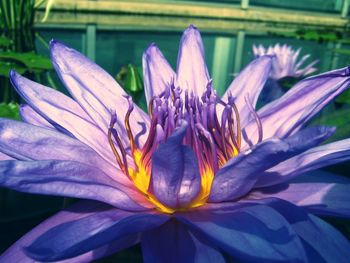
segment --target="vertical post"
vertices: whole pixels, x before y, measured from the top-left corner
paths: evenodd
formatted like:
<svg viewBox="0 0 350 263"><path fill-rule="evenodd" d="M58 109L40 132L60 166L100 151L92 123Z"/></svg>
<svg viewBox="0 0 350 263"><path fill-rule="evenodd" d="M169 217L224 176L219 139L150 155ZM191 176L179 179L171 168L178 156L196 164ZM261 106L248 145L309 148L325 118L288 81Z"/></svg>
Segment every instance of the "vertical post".
<svg viewBox="0 0 350 263"><path fill-rule="evenodd" d="M89 24L88 26L87 24L86 31L85 48L86 54L91 60L95 61L96 51L96 25L93 24Z"/></svg>
<svg viewBox="0 0 350 263"><path fill-rule="evenodd" d="M244 31L239 31L237 35L237 40L235 54L234 72L235 73L239 73L240 69L241 71L242 61L243 51L244 47L245 33Z"/></svg>
<svg viewBox="0 0 350 263"><path fill-rule="evenodd" d="M249 0L241 0L241 8L244 9L248 9L249 7Z"/></svg>
<svg viewBox="0 0 350 263"><path fill-rule="evenodd" d="M227 87L226 88L228 78L231 78L230 74L232 69L233 51L235 43L235 39L231 36L221 36L215 38L214 46L214 50L212 70L212 74L213 84L219 95L223 95Z"/></svg>
<svg viewBox="0 0 350 263"><path fill-rule="evenodd" d="M346 18L348 16L349 6L349 0L343 0L343 4L342 8L341 15L342 18Z"/></svg>

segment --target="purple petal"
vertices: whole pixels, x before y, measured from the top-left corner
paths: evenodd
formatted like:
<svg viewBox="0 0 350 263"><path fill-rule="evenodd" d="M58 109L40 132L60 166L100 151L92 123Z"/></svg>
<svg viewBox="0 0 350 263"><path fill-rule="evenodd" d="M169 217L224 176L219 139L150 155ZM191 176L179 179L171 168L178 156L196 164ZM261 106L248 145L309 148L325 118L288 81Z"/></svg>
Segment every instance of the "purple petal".
<svg viewBox="0 0 350 263"><path fill-rule="evenodd" d="M181 223L174 220L175 221L170 221L163 225L155 229L143 233L142 238L142 250L145 263L160 263L164 262L171 263L209 263L213 262L218 263L222 263L226 262L220 252L209 246L198 239Z"/></svg>
<svg viewBox="0 0 350 263"><path fill-rule="evenodd" d="M166 142L160 144L158 148L152 157L152 167L151 190L160 202L165 205L172 208L177 208L184 207L192 201L199 193L201 184L201 179L195 154L190 147L182 145L182 140L185 134L187 125L184 124L169 137Z"/></svg>
<svg viewBox="0 0 350 263"><path fill-rule="evenodd" d="M4 153L0 152L0 161L9 160L14 160L14 158L9 156L10 155L8 155Z"/></svg>
<svg viewBox="0 0 350 263"><path fill-rule="evenodd" d="M346 161L350 159L350 139L347 139L313 148L292 158L287 160L268 170L260 177L256 183L255 187L263 187L275 185L281 183L286 182L297 176L306 172L318 169L323 167L342 162Z"/></svg>
<svg viewBox="0 0 350 263"><path fill-rule="evenodd" d="M0 185L22 192L51 195L72 197L95 200L107 203L119 208L131 210L144 210L146 209L131 199L136 197L132 196L138 193L135 190L129 189L122 186L105 174L100 170L93 167L70 161L16 161L10 160L0 162Z"/></svg>
<svg viewBox="0 0 350 263"><path fill-rule="evenodd" d="M296 205L305 207L309 212L320 215L337 216L350 218L350 180L345 177L337 176L320 170L318 171L310 172L293 180L288 184L282 184L264 188L256 189L249 194L248 198L253 199L258 199L270 197L274 197L282 199L292 203Z"/></svg>
<svg viewBox="0 0 350 263"><path fill-rule="evenodd" d="M224 101L228 101L228 95L231 94L235 99L235 103L237 106L242 123L246 123L250 113L245 101L245 97L249 95L249 100L254 107L256 106L257 100L264 85L268 78L271 69L272 61L272 56L262 56L254 60L243 69L240 73L233 81L230 85L225 93L222 98Z"/></svg>
<svg viewBox="0 0 350 263"><path fill-rule="evenodd" d="M102 131L92 122L90 117L86 114L76 102L63 94L52 89L29 80L12 71L11 72L10 77L12 83L18 92L28 103L35 111L39 113L57 129L65 133L71 134L79 140L93 148L100 155L112 163L115 163L115 158L109 146L107 135L107 129Z"/></svg>
<svg viewBox="0 0 350 263"><path fill-rule="evenodd" d="M200 209L186 213L177 215L178 220L189 226L193 231L203 233L209 242L223 250L235 259L241 262L279 262L287 260L298 262L305 262L305 255L303 247L299 239L287 221L278 213L273 209L267 206L256 204L231 204L229 205L219 205L223 208L213 209Z"/></svg>
<svg viewBox="0 0 350 263"><path fill-rule="evenodd" d="M127 95L124 91L114 79L100 67L77 51L72 49L57 41L51 41L50 45L51 57L55 70L70 93L102 131L107 131L111 117L111 110L116 110L119 118L116 127L120 135L125 143L129 143L127 135L124 126L124 121L128 108L128 102L125 96ZM137 105L134 105L134 110L130 117L130 125L134 135L138 134L145 127L148 131L149 123L149 116L141 110ZM139 137L143 143L146 138L145 134Z"/></svg>
<svg viewBox="0 0 350 263"><path fill-rule="evenodd" d="M284 140L274 139L264 141L257 145L249 151L241 153L227 162L217 173L214 178L209 199L212 202L219 202L227 200L234 200L244 195L250 191L258 179L264 171L291 157L317 145L331 136L334 132L334 128L320 127L315 127L300 131L294 135L289 137Z"/></svg>
<svg viewBox="0 0 350 263"><path fill-rule="evenodd" d="M37 261L30 258L24 253L23 248L29 245L41 235L50 229L60 224L75 221L108 209L110 207L104 204L92 201L81 201L77 203L51 217L25 235L0 256L0 262L20 262L33 263ZM123 244L117 241L88 252L80 256L64 261L60 261L60 263L90 262L97 259L114 253L120 250L133 245L140 241L137 235L134 237L130 236L130 240L124 240Z"/></svg>
<svg viewBox="0 0 350 263"><path fill-rule="evenodd" d="M289 222L296 233L299 237L316 251L322 258L326 262L347 262L350 257L350 243L342 234L330 225L317 217L307 213L302 209L288 202L278 199L268 199L266 200L262 200L263 203L271 207L277 211Z"/></svg>
<svg viewBox="0 0 350 263"><path fill-rule="evenodd" d="M344 68L325 73L302 80L283 96L279 99L267 105L260 110L258 112L264 128L264 138L269 138L274 136L279 137L285 137L297 131L312 117L317 113L335 97L348 88L350 84L349 72L349 68ZM249 137L255 137L258 131L257 130L255 122L253 120L245 129Z"/></svg>
<svg viewBox="0 0 350 263"><path fill-rule="evenodd" d="M26 253L31 257L37 260L44 261L53 261L65 259L72 257L77 256L100 247L114 241L121 241L138 233L152 229L161 225L169 219L168 216L157 214L153 212L147 213L135 213L112 208L107 210L99 212L77 220L63 223L56 226L50 229L36 239L26 249Z"/></svg>
<svg viewBox="0 0 350 263"><path fill-rule="evenodd" d="M210 78L209 75L205 60L204 48L200 33L197 28L192 25L190 25L184 32L181 39L180 44L178 56L177 67L177 84L184 90L188 90L199 96L201 96L205 91Z"/></svg>
<svg viewBox="0 0 350 263"><path fill-rule="evenodd" d="M175 73L159 49L155 44L151 44L143 54L143 68L144 84L146 100L148 105L153 96L157 96L161 94L166 88L170 87L170 85L174 79Z"/></svg>
<svg viewBox="0 0 350 263"><path fill-rule="evenodd" d="M54 128L47 120L40 115L28 105L24 104L23 103L20 107L20 114L22 121L23 121L30 124L42 127L53 128Z"/></svg>

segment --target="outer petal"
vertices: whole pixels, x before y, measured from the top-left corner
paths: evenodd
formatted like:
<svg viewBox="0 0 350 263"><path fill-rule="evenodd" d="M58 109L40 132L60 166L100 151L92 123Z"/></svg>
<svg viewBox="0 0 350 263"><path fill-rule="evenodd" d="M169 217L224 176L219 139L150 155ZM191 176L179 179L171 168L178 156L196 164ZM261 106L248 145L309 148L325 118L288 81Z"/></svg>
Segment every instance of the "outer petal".
<svg viewBox="0 0 350 263"><path fill-rule="evenodd" d="M325 73L302 80L289 91L279 99L267 105L257 112L262 122L264 130L264 138L269 138L274 136L281 137L285 137L297 131L312 117L336 96L348 88L350 83L350 68L344 68ZM256 123L252 122L245 128L246 132L249 136L254 136L257 132Z"/></svg>
<svg viewBox="0 0 350 263"><path fill-rule="evenodd" d="M330 137L334 132L334 128L318 127L306 129L284 140L274 139L264 141L252 148L251 151L244 152L233 158L224 165L217 173L214 178L209 199L211 202L218 202L236 199L244 195L250 191L263 171L275 165L320 143Z"/></svg>
<svg viewBox="0 0 350 263"><path fill-rule="evenodd" d="M254 190L250 194L248 198L253 199L258 199L270 197L276 197L290 202L296 205L305 207L310 212L320 215L337 216L350 218L350 180L345 177L338 176L322 171L314 171L316 172L308 173L293 180L288 184L283 184Z"/></svg>
<svg viewBox="0 0 350 263"><path fill-rule="evenodd" d="M168 88L174 79L175 73L159 49L155 44L151 44L144 53L142 63L143 61L143 71L145 92L146 100L148 105L153 96L159 95L167 88Z"/></svg>
<svg viewBox="0 0 350 263"><path fill-rule="evenodd" d="M263 187L270 186L285 182L297 176L306 172L318 169L323 167L345 161L350 159L350 139L347 139L313 148L307 151L285 161L270 169L263 173L256 183L255 187Z"/></svg>
<svg viewBox="0 0 350 263"><path fill-rule="evenodd" d="M21 105L20 106L20 114L22 121L23 121L30 124L42 127L53 128L54 128L51 124L34 110L28 105L24 104L23 104Z"/></svg>
<svg viewBox="0 0 350 263"><path fill-rule="evenodd" d="M57 41L51 41L50 45L51 57L54 67L56 71L68 90L75 99L82 107L91 118L102 130L107 131L111 117L111 110L116 110L119 117L117 128L118 132L124 140L125 143L128 143L127 136L123 121L128 109L128 102L125 96L127 95L114 79L100 67L77 51L72 49ZM130 117L130 125L134 135L144 130L144 128L148 129L149 125L149 116L141 110L138 106L134 105L134 110ZM141 143L146 139L144 135L139 137Z"/></svg>
<svg viewBox="0 0 350 263"><path fill-rule="evenodd" d="M264 85L268 78L271 69L272 61L272 56L262 56L249 63L233 81L230 85L225 93L222 98L224 101L228 101L228 95L232 94L238 109L242 124L246 123L250 113L249 109L245 101L245 97L248 96L251 103L255 108L258 98Z"/></svg>
<svg viewBox="0 0 350 263"><path fill-rule="evenodd" d="M285 262L287 258L290 262L305 262L306 258L302 244L286 220L278 213L273 209L267 206L254 204L233 204L231 203L220 207L216 209L199 209L195 211L177 215L177 218L196 232L201 232L207 239L210 243L214 244L232 256L235 260L246 262Z"/></svg>
<svg viewBox="0 0 350 263"><path fill-rule="evenodd" d="M77 140L51 129L48 129L31 125L21 122L0 118L0 151L19 160L64 160L75 161L90 165L93 164L111 176L114 176L115 178L120 177L120 182L130 185L124 175L120 173L116 167L110 164L103 159L93 150L84 144Z"/></svg>
<svg viewBox="0 0 350 263"><path fill-rule="evenodd" d="M168 216L154 213L133 213L113 208L76 220L60 224L50 229L40 236L29 246L26 249L27 254L34 259L42 261L53 261L65 259L72 257L77 256L100 247L116 240L123 240L138 233L152 229L161 225L168 220Z"/></svg>
<svg viewBox="0 0 350 263"><path fill-rule="evenodd" d="M132 210L144 210L146 209L132 200L123 190L128 192L129 196L133 196L136 192L130 189L120 188L120 185L114 181L100 170L93 167L70 161L38 161L34 162L9 160L0 162L0 185L19 191L30 193L64 196L101 201L123 209Z"/></svg>
<svg viewBox="0 0 350 263"><path fill-rule="evenodd" d="M107 130L102 131L92 122L90 117L84 112L78 104L68 97L61 93L27 79L12 71L10 75L12 83L18 92L28 103L35 111L39 113L57 129L63 132L71 135L93 148L98 153L112 163L114 163L115 158L110 148L108 147Z"/></svg>
<svg viewBox="0 0 350 263"><path fill-rule="evenodd" d="M172 208L184 207L192 201L199 194L201 183L201 179L195 154L190 147L182 145L182 140L186 131L187 125L185 124L179 128L168 138L166 142L160 144L158 148L152 157L152 173L151 186L152 191L161 203Z"/></svg>
<svg viewBox="0 0 350 263"><path fill-rule="evenodd" d="M15 158L8 156L10 155L5 154L1 152L0 153L0 161L7 160L12 160Z"/></svg>
<svg viewBox="0 0 350 263"><path fill-rule="evenodd" d="M177 67L177 84L184 90L188 90L198 96L201 96L205 91L210 78L205 61L205 55L203 43L199 32L195 26L191 25L184 31L181 39L180 44L178 56Z"/></svg>
<svg viewBox="0 0 350 263"><path fill-rule="evenodd" d="M174 220L167 223L155 229L143 233L142 238L142 250L145 263L161 263L165 262L172 263L209 263L213 262L218 263L224 263L225 261L221 253L197 239L183 224Z"/></svg>
<svg viewBox="0 0 350 263"><path fill-rule="evenodd" d="M292 225L292 227L299 237L310 246L322 257L325 262L348 262L350 255L350 243L343 235L330 225L322 220L312 215L308 214L302 209L282 200L276 199L269 199L261 201L276 210Z"/></svg>
<svg viewBox="0 0 350 263"><path fill-rule="evenodd" d="M89 201L81 201L60 212L45 221L25 235L0 256L0 262L32 263L37 262L37 261L30 258L24 253L23 248L29 245L41 235L50 229L60 224L73 221L78 220L105 210L110 208L108 206L99 202ZM67 262L71 263L90 262L118 251L134 244L138 242L138 236L135 236L134 239L126 240L121 244L117 241L109 244L88 252L80 256L64 261L60 261L60 263Z"/></svg>

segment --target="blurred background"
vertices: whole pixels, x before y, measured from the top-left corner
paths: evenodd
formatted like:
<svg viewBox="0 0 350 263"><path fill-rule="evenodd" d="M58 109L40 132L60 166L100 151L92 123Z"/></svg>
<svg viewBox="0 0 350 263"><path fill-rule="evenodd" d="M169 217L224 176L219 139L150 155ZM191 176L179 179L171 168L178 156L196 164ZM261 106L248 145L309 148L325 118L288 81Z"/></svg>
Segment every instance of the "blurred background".
<svg viewBox="0 0 350 263"><path fill-rule="evenodd" d="M190 24L195 24L201 31L205 47L207 64L216 89L222 94L239 71L261 52L275 52L279 50L292 55L299 51L295 64L301 69L313 69L300 73L291 71L277 76L271 76L268 85L277 88L271 93L266 86L264 98L259 101L260 106L286 92L293 84L313 71L313 74L350 65L349 0L204 0L182 1L150 0L146 1L100 0L0 0L0 117L19 119L18 106L22 102L9 84L8 73L11 68L36 81L65 92L53 70L49 59L48 44L51 39L59 40L83 53L110 73L134 98L141 106L145 107L142 79L142 53L150 43L155 42L172 65L176 69L177 50L182 31ZM31 228L66 205L67 201L60 198L23 194L0 188L0 253ZM350 137L350 93L346 92L314 119L311 124L337 125L338 130L333 140ZM140 247L135 247L103 261L141 262ZM349 237L350 222L327 219ZM341 165L330 167L328 170L348 176L350 164L346 163ZM285 57L281 57L281 63L289 63ZM254 52L253 44L261 51ZM275 47L268 50L269 45Z"/></svg>

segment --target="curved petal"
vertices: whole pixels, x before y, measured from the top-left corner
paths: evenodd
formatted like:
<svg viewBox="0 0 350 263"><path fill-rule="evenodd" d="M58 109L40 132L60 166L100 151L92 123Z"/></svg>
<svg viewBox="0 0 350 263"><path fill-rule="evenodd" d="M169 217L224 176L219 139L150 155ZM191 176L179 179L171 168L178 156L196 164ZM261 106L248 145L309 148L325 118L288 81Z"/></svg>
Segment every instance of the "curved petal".
<svg viewBox="0 0 350 263"><path fill-rule="evenodd" d="M122 240L132 235L158 227L168 220L168 216L155 213L156 212L142 213L135 213L113 208L94 214L88 216L81 219L60 224L50 229L37 238L35 241L26 248L26 253L31 257L37 260L44 261L53 261L65 259L72 257L77 256L100 247L116 240Z"/></svg>
<svg viewBox="0 0 350 263"><path fill-rule="evenodd" d="M40 236L47 231L62 223L72 222L100 212L109 209L109 206L95 201L79 201L79 202L60 212L51 217L33 229L14 244L1 255L0 256L0 262L32 263L37 262L37 261L28 257L24 252L23 248L29 245ZM139 236L132 237L132 235L129 240L124 240L123 245L116 241L85 253L80 256L64 261L58 261L61 263L71 263L90 262L102 257L107 256L120 250L133 245L139 242Z"/></svg>
<svg viewBox="0 0 350 263"><path fill-rule="evenodd" d="M141 242L142 246L143 255L145 263L161 263L165 262L172 263L208 263L213 262L218 263L222 263L226 262L220 252L209 246L198 239L181 223L174 220L154 229L143 233Z"/></svg>
<svg viewBox="0 0 350 263"><path fill-rule="evenodd" d="M258 199L272 197L283 199L296 205L305 207L309 212L320 215L345 217L350 218L350 180L345 177L337 176L320 170L318 171L310 172L293 180L288 184L282 184L264 188L256 189L250 193L247 198L254 199Z"/></svg>
<svg viewBox="0 0 350 263"><path fill-rule="evenodd" d="M190 147L182 145L182 140L186 131L187 125L184 125L177 129L164 143L160 143L158 148L152 156L152 167L151 190L160 202L165 205L172 208L177 208L186 207L199 193L201 185L201 178L199 172L198 164L194 153Z"/></svg>
<svg viewBox="0 0 350 263"><path fill-rule="evenodd" d="M77 51L68 47L61 43L53 40L50 44L51 59L55 69L60 78L70 93L102 131L107 131L111 117L111 111L117 110L118 120L117 130L125 143L129 143L126 131L124 128L124 119L128 110L128 101L125 97L127 94L112 77L101 68ZM137 105L134 105L134 110L130 117L130 125L134 134L138 134L142 130L149 128L149 116L141 110ZM146 138L146 135L139 136L142 145Z"/></svg>
<svg viewBox="0 0 350 263"><path fill-rule="evenodd" d="M248 262L281 262L286 260L298 262L305 262L306 258L303 247L299 239L287 221L278 213L273 209L267 206L256 204L231 204L218 209L199 209L195 211L177 215L178 219L194 231L203 233L209 242L223 250L235 259L239 261Z"/></svg>
<svg viewBox="0 0 350 263"><path fill-rule="evenodd" d="M159 49L155 44L151 44L144 53L142 61L143 65L144 86L145 90L145 95L148 106L153 96L157 96L161 94L165 89L170 87L170 85L174 79L175 73L172 68L164 57L162 53Z"/></svg>
<svg viewBox="0 0 350 263"><path fill-rule="evenodd" d="M12 120L0 118L0 151L19 160L62 160L75 161L89 165L93 164L108 174L126 185L131 185L126 177L118 171L116 167L110 164L100 157L97 153L87 146L79 141L54 130L40 127Z"/></svg>
<svg viewBox="0 0 350 263"><path fill-rule="evenodd" d="M280 213L290 224L299 237L316 251L322 258L326 262L342 262L346 263L350 257L350 243L340 232L330 225L317 217L307 213L302 209L288 202L278 199L271 198L271 199L262 200L263 203L271 207Z"/></svg>
<svg viewBox="0 0 350 263"><path fill-rule="evenodd" d="M0 162L0 185L19 191L23 192L50 195L64 196L95 200L107 203L120 208L130 210L145 210L145 208L131 199L136 197L134 195L138 196L136 191L131 189L127 188L121 186L105 174L100 170L93 167L70 161L16 161L10 160Z"/></svg>
<svg viewBox="0 0 350 263"><path fill-rule="evenodd" d="M26 104L21 104L19 110L20 114L22 121L23 121L30 124L42 127L53 128L54 128L47 120L40 115L28 105Z"/></svg>
<svg viewBox="0 0 350 263"><path fill-rule="evenodd" d="M57 129L65 133L67 133L75 137L79 140L93 148L97 153L113 164L115 159L111 149L108 147L107 130L102 131L92 123L91 119L81 108L77 103L68 97L61 93L25 78L13 71L10 74L11 81L17 91L35 111L39 113Z"/></svg>
<svg viewBox="0 0 350 263"><path fill-rule="evenodd" d="M9 160L14 160L14 158L9 156L10 155L8 155L4 153L0 152L0 161Z"/></svg>
<svg viewBox="0 0 350 263"><path fill-rule="evenodd" d="M267 105L258 111L258 114L262 122L264 133L264 138L277 137L285 137L297 131L311 118L317 113L335 97L348 88L350 84L350 68L343 68L304 79L298 83L282 97ZM248 135L254 137L258 132L254 121L246 126L245 130Z"/></svg>
<svg viewBox="0 0 350 263"><path fill-rule="evenodd" d="M207 86L210 79L207 67L205 61L205 55L203 43L201 38L200 33L196 27L191 24L184 32L180 41L179 51L178 55L177 66L177 84L184 90L188 90L190 94L192 91L195 95L200 96L205 92Z"/></svg>
<svg viewBox="0 0 350 263"><path fill-rule="evenodd" d="M317 145L331 136L334 132L334 128L320 127L314 127L312 128L305 129L283 140L277 139L272 139L261 142L249 151L241 153L227 162L217 173L214 178L209 199L212 202L218 202L236 199L244 195L250 191L258 179L265 170L274 166L281 162L306 150Z"/></svg>
<svg viewBox="0 0 350 263"><path fill-rule="evenodd" d="M242 124L246 123L250 112L248 106L247 106L244 98L248 96L251 103L254 108L259 96L264 85L268 78L271 69L272 61L272 56L262 56L256 59L255 59L246 66L232 82L225 93L222 98L226 102L230 93L235 99L234 101L239 111L239 114Z"/></svg>
<svg viewBox="0 0 350 263"><path fill-rule="evenodd" d="M338 163L343 162L350 159L350 139L345 139L347 140L343 140L313 148L307 151L289 159L279 164L263 173L256 183L254 187L265 187L275 185L281 183L286 182L297 176L306 172L318 169L327 166Z"/></svg>

